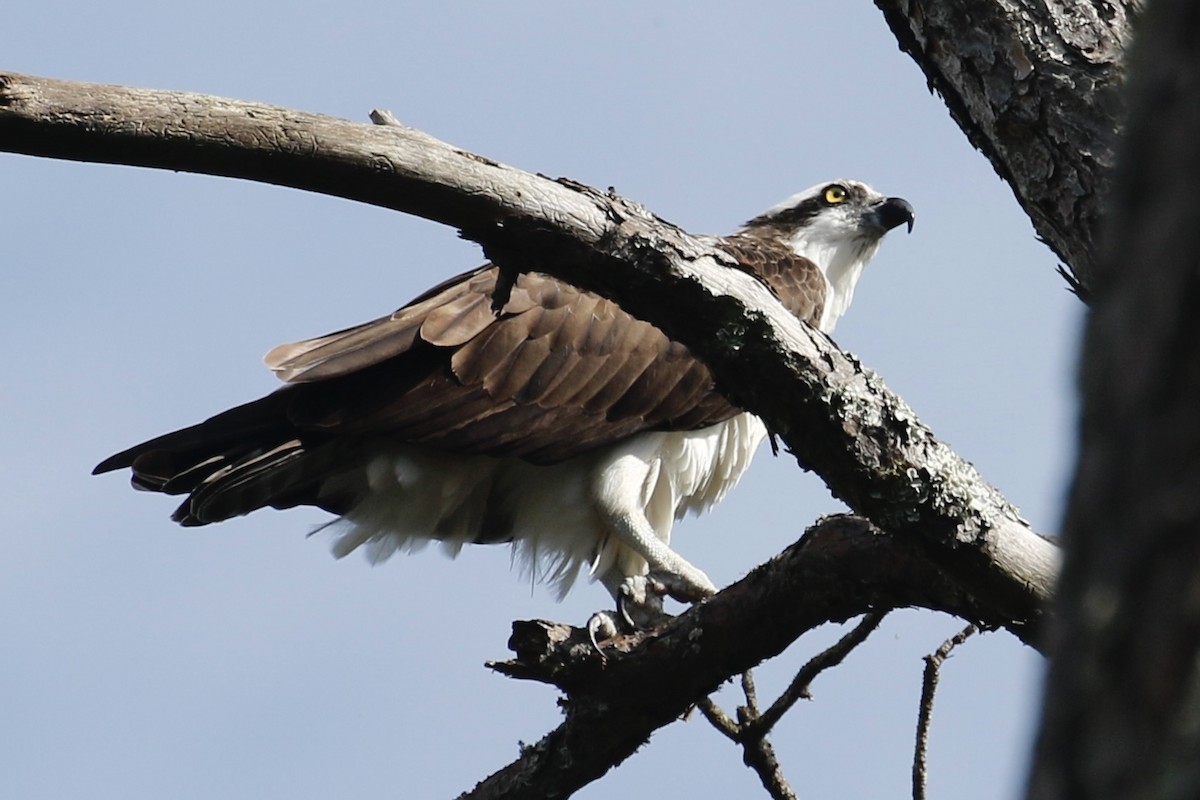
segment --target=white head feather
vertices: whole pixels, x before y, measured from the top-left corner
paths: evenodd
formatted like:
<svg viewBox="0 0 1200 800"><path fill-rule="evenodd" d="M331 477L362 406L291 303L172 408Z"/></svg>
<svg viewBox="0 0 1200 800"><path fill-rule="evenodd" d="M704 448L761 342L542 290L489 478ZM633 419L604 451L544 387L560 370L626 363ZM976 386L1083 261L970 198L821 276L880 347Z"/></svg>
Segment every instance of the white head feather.
<svg viewBox="0 0 1200 800"><path fill-rule="evenodd" d="M866 265L875 256L884 233L905 222L911 231L913 215L911 206L901 198L887 197L863 183L849 180L836 180L815 185L786 199L746 224L741 232L766 232L784 242L796 253L813 261L825 275L827 292L822 317L817 327L827 333L832 332L838 320L850 305L858 279Z"/></svg>

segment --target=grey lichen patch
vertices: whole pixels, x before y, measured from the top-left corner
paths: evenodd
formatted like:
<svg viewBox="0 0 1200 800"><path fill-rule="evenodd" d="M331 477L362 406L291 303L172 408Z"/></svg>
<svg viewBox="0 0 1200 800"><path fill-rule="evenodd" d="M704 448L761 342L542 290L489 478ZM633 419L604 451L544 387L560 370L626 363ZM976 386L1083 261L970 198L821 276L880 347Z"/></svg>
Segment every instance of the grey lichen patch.
<svg viewBox="0 0 1200 800"><path fill-rule="evenodd" d="M881 391L886 392L881 380L870 370L859 367L849 380L828 385L823 395L822 399L842 420L861 432L881 427L883 421L879 399Z"/></svg>
<svg viewBox="0 0 1200 800"><path fill-rule="evenodd" d="M930 438L931 433L919 419L909 405L900 396L890 395L886 399L886 414L892 419L892 428L908 444L922 444Z"/></svg>
<svg viewBox="0 0 1200 800"><path fill-rule="evenodd" d="M979 535L998 524L1002 518L1014 518L1016 512L990 484L986 483L973 465L959 457L944 444L931 439L925 453L925 464L923 468L930 486L930 500L933 510L942 516L959 520L956 538L964 543L975 541Z"/></svg>
<svg viewBox="0 0 1200 800"><path fill-rule="evenodd" d="M890 392L880 376L851 356L850 360L855 370L853 377L849 380L827 388L823 399L834 409L844 421L886 450L894 450L925 443L931 436L929 430L920 422L915 413L900 397Z"/></svg>
<svg viewBox="0 0 1200 800"><path fill-rule="evenodd" d="M903 399L888 390L881 377L873 370L862 366L861 370L866 385L876 398L877 412L880 427L884 428L896 447L928 439L929 430L918 420L915 414Z"/></svg>

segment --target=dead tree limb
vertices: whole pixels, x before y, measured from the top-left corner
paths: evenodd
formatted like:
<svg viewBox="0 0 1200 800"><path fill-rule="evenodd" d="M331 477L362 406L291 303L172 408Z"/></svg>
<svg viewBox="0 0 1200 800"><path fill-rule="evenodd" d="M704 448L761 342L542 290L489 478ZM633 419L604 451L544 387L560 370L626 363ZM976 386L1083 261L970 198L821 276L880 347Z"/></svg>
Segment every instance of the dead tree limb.
<svg viewBox="0 0 1200 800"><path fill-rule="evenodd" d="M942 96L954 120L1009 185L1040 236L1065 263L1059 270L1085 299L1093 283L1100 229L1112 183L1117 137L1124 115L1122 97L1124 55L1140 0L939 0L875 0L901 46L924 71L929 87Z"/></svg>
<svg viewBox="0 0 1200 800"><path fill-rule="evenodd" d="M164 91L56 80L0 71L0 151L71 160L150 167L252 180L341 197L416 215L463 229L483 229L502 224L507 217L579 213L582 218L562 220L563 224L598 238L607 223L596 206L577 202L577 191L452 147L409 127L369 125L268 105L184 92Z"/></svg>
<svg viewBox="0 0 1200 800"><path fill-rule="evenodd" d="M796 796L786 779L768 737L774 725L801 699L811 699L811 684L820 673L838 665L880 625L887 611L876 610L865 614L858 624L837 642L805 663L782 694L763 712L760 706L752 671L742 672L741 681L746 704L738 706L736 722L723 712L710 696L698 701L697 708L717 730L743 749L743 762L755 772L769 795L780 800L793 800Z"/></svg>
<svg viewBox="0 0 1200 800"><path fill-rule="evenodd" d="M1027 633L947 577L926 558L924 546L910 538L884 533L857 518L837 515L817 524L798 542L744 578L660 628L617 638L604 646L603 656L595 652L584 629L546 622L517 623L510 645L517 658L491 666L506 675L549 683L566 692L564 723L463 797L473 800L519 796L564 797L630 756L658 728L677 719L726 681L781 652L802 633L830 621L844 621L863 614L914 605L949 613L986 625L1000 623L1018 635Z"/></svg>
<svg viewBox="0 0 1200 800"><path fill-rule="evenodd" d="M941 667L956 647L964 643L968 638L981 630L977 624L972 623L955 635L947 640L933 653L926 656L915 741L912 775L913 800L925 800L927 784L927 760L929 733L935 695L940 676Z"/></svg>

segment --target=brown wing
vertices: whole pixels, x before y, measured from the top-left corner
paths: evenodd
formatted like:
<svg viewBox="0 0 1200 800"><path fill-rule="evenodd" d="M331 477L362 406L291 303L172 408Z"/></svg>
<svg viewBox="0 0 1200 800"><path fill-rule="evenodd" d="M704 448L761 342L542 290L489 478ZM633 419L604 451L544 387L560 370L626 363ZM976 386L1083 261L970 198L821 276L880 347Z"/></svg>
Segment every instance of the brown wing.
<svg viewBox="0 0 1200 800"><path fill-rule="evenodd" d="M287 410L289 421L301 431L340 436L375 435L461 452L522 457L540 464L560 461L646 429L702 427L728 418L737 411L714 392L710 373L682 346L669 340L654 327L625 313L614 303L541 274L522 274L498 319L489 308L498 270L489 266L444 285L388 317L322 338L274 349L266 363L295 385Z"/></svg>
<svg viewBox="0 0 1200 800"><path fill-rule="evenodd" d="M312 340L275 348L265 360L289 385L271 395L112 456L97 467L97 473L132 465L137 486L170 493L196 492L175 515L183 524L204 524L267 505L287 507L308 502L341 513L348 501L332 493L326 480L382 442L404 442L464 453L520 457L535 463L555 463L620 440L642 430L695 429L728 419L739 411L716 392L708 369L651 325L628 315L614 303L538 273L521 275L499 318L489 308L498 269L486 266L442 284L386 318ZM806 319L819 318L823 281L809 261L798 264L790 252L744 236L727 239L726 247L750 273L761 274L789 307Z"/></svg>

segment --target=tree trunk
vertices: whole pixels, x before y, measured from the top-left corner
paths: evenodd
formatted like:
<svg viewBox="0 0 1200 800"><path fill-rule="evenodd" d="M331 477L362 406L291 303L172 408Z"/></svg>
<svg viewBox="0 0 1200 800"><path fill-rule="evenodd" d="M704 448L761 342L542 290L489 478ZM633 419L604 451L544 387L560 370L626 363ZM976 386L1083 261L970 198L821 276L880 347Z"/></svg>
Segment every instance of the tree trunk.
<svg viewBox="0 0 1200 800"><path fill-rule="evenodd" d="M1200 209L1195 198L1200 171L1200 9L1193 0L1161 0L1149 9L1131 68L1130 122L1109 238L1095 276L1093 310L1088 324L1082 369L1084 399L1081 449L1065 529L1067 561L1060 589L1060 612L1030 798L1192 798L1200 796L1200 279Z"/></svg>
<svg viewBox="0 0 1200 800"><path fill-rule="evenodd" d="M924 71L930 88L942 96L954 120L1010 186L1039 235L1066 264L1063 275L1083 298L1092 287L1099 233L1106 206L1123 108L1121 90L1124 53L1139 0L876 0L900 45Z"/></svg>

